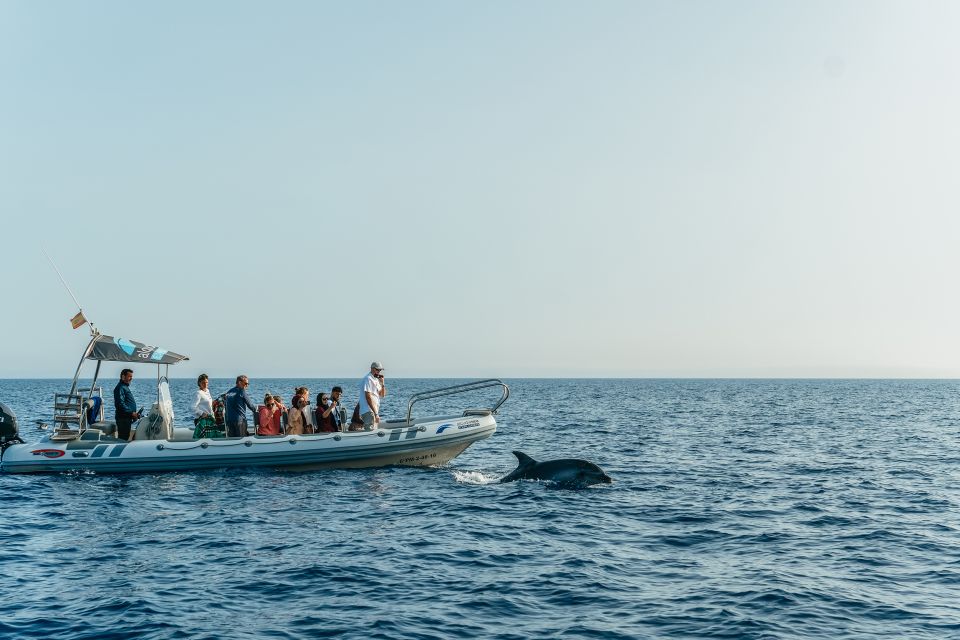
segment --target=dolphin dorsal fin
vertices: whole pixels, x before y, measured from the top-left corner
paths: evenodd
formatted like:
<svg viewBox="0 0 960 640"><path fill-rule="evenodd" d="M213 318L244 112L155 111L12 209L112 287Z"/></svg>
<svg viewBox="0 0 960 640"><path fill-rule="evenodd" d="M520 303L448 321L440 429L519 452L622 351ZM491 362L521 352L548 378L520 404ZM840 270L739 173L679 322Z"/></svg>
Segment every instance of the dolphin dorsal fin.
<svg viewBox="0 0 960 640"><path fill-rule="evenodd" d="M519 451L513 451L513 454L517 457L519 469L536 464L536 460L524 453Z"/></svg>

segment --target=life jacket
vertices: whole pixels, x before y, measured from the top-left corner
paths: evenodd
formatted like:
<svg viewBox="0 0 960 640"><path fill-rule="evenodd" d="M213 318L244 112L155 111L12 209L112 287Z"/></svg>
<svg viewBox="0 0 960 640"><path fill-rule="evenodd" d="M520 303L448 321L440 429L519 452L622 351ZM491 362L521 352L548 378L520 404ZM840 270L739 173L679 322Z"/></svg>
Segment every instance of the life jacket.
<svg viewBox="0 0 960 640"><path fill-rule="evenodd" d="M92 404L87 408L86 419L86 423L89 425L93 424L99 421L100 411L102 404L102 398L98 396L92 396L90 399Z"/></svg>
<svg viewBox="0 0 960 640"><path fill-rule="evenodd" d="M225 409L224 404L219 398L213 400L213 411L214 421L216 425L220 426L224 425L225 421Z"/></svg>

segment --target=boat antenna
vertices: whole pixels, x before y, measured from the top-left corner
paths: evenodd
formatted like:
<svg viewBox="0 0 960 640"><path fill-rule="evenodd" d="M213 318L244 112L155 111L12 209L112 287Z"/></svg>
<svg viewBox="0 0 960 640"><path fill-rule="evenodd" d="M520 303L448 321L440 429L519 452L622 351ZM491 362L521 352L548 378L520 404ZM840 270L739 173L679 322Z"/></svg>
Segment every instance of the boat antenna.
<svg viewBox="0 0 960 640"><path fill-rule="evenodd" d="M82 307L67 283L56 265L43 246L40 247L42 251L54 269L63 285L73 300L77 307L79 312L71 321L74 328L77 328L87 321L83 313ZM96 333L96 329L91 321L90 326L91 334Z"/></svg>

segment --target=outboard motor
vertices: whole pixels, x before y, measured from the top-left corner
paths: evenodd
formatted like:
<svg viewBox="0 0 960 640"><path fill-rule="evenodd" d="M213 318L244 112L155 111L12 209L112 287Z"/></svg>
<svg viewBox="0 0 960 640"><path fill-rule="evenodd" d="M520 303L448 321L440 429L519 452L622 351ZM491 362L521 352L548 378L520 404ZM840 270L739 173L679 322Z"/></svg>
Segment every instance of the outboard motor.
<svg viewBox="0 0 960 640"><path fill-rule="evenodd" d="M19 436L17 418L13 411L4 403L0 401L0 455L8 447L14 444L21 444L25 442Z"/></svg>

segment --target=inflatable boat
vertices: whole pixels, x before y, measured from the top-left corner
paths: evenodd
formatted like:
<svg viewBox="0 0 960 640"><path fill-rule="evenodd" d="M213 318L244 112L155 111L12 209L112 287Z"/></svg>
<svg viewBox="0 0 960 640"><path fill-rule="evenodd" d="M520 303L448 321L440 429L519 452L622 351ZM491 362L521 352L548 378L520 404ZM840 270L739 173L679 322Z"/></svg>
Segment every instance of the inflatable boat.
<svg viewBox="0 0 960 640"><path fill-rule="evenodd" d="M193 427L176 427L167 377L170 365L189 359L179 354L131 340L103 335L92 329L93 336L77 368L69 393L55 394L52 432L35 443L26 443L20 438L14 413L5 405L0 408L0 473L53 473L69 471L90 471L112 473L193 470L232 467L268 467L299 470L334 468L360 468L392 465L425 466L444 464L461 453L474 442L490 437L497 429L495 414L509 396L509 386L494 378L425 391L409 397L406 418L382 422L373 430L296 435L195 438ZM139 422L132 442L115 438L115 423L103 420L103 393L96 385L101 363L105 362L152 363L158 365L157 398L148 415ZM494 387L501 389L500 399L488 408L465 408L459 413L425 417L414 417L414 406L421 401ZM91 386L85 389L77 388L81 368L88 359L98 362Z"/></svg>

